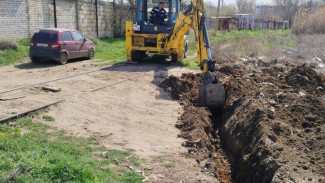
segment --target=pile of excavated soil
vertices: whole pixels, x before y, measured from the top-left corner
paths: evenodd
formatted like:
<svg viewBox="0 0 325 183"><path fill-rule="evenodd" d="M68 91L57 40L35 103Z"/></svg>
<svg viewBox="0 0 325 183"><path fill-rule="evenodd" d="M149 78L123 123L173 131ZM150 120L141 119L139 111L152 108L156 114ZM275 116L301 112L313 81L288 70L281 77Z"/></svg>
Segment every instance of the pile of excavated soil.
<svg viewBox="0 0 325 183"><path fill-rule="evenodd" d="M324 75L317 73L311 68L304 65L298 66L272 61L272 62L260 65L256 64L243 64L221 65L218 71L222 73L221 81L224 85L226 90L226 101L223 111L211 111L207 108L197 107L198 93L198 86L201 80L200 75L186 74L179 78L171 76L161 84L166 90L171 92L173 97L179 100L185 111L176 126L181 130L180 136L187 140L184 146L188 147L189 156L195 157L206 171L215 171L218 178L222 183L231 181L244 182L325 182L325 165L325 79Z"/></svg>

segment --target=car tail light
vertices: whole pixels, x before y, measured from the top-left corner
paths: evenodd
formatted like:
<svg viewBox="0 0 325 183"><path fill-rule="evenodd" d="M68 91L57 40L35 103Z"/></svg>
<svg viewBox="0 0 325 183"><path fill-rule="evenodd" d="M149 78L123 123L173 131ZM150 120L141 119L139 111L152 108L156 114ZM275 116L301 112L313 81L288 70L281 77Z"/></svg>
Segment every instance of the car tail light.
<svg viewBox="0 0 325 183"><path fill-rule="evenodd" d="M140 7L140 11L142 14L143 10L143 7L141 5Z"/></svg>
<svg viewBox="0 0 325 183"><path fill-rule="evenodd" d="M58 43L53 43L52 46L52 48L60 48L60 43L56 42Z"/></svg>
<svg viewBox="0 0 325 183"><path fill-rule="evenodd" d="M174 9L172 7L171 9L171 14L175 13L174 12Z"/></svg>
<svg viewBox="0 0 325 183"><path fill-rule="evenodd" d="M34 46L34 43L31 39L30 44L30 46Z"/></svg>

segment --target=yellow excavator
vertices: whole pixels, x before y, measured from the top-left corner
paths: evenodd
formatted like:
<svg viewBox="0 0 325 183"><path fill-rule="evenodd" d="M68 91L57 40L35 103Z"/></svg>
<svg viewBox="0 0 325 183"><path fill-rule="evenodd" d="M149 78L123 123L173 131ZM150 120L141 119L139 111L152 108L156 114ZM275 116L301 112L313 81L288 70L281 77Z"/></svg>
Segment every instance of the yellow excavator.
<svg viewBox="0 0 325 183"><path fill-rule="evenodd" d="M137 8L135 20L126 22L126 43L127 61L139 61L149 53L158 53L171 55L172 61L180 61L186 56L188 43L185 37L188 31L192 29L194 30L196 41L198 63L202 72L202 84L199 88L199 105L207 107L222 107L225 101L225 93L223 85L219 83L219 75L216 71L216 61L212 59L209 40L207 31L206 18L206 14L204 7L203 0L191 0L191 3L181 11L182 4L181 0L137 0Z"/></svg>

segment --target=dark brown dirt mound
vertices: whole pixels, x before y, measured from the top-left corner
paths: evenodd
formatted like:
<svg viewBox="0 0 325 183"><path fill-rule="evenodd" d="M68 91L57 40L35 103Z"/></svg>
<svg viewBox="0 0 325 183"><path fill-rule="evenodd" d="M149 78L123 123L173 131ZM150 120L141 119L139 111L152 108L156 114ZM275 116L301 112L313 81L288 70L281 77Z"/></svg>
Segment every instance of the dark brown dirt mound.
<svg viewBox="0 0 325 183"><path fill-rule="evenodd" d="M233 65L222 65L219 70L222 74L221 81L224 85L226 90L226 103L222 112L208 110L208 109L195 107L197 102L197 89L201 79L199 75L186 74L180 78L170 77L162 84L177 99L184 105L184 112L177 126L182 131L180 137L188 139L184 146L189 147L189 154L194 157L207 168L217 169L217 176L221 182L229 182L232 168L232 179L238 182L317 182L323 182L325 173L325 94L322 90L324 86L324 76L305 66L292 67L278 63L261 68L257 66ZM231 169L228 162L231 161ZM221 147L225 149L227 153Z"/></svg>
<svg viewBox="0 0 325 183"><path fill-rule="evenodd" d="M170 76L169 78L162 82L160 86L165 89L172 94L172 97L177 100L179 100L182 105L193 105L191 104L197 105L198 97L198 88L201 83L200 75L196 74L186 73L181 76L181 78L178 78L174 76Z"/></svg>
<svg viewBox="0 0 325 183"><path fill-rule="evenodd" d="M237 66L232 69L220 69L224 76L224 82L227 92L227 102L225 107L221 130L221 138L228 148L228 152L232 154L239 173L236 179L242 182L286 182L290 181L297 182L305 182L306 180L323 181L324 169L320 164L324 165L324 144L324 136L319 133L324 130L325 114L325 108L324 93L319 91L315 92L318 86L324 86L323 76L318 74L310 68L305 66L300 66L293 68L289 73L283 73L283 69L273 73L257 72L253 75L247 72L253 68L244 67L240 68ZM300 84L299 76L307 76L311 82L305 85ZM242 69L246 69L246 74L243 73Z"/></svg>
<svg viewBox="0 0 325 183"><path fill-rule="evenodd" d="M325 84L325 80L324 76L320 75L310 67L308 67L305 65L301 65L291 70L285 78L287 83L292 86L296 89L302 89L310 93L317 94L324 94Z"/></svg>

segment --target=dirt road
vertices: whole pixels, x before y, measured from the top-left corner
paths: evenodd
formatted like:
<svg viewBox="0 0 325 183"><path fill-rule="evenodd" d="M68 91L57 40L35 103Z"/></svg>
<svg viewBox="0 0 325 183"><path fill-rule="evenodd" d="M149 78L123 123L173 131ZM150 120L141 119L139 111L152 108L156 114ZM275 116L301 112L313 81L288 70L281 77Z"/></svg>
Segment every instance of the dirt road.
<svg viewBox="0 0 325 183"><path fill-rule="evenodd" d="M158 86L168 74L179 76L183 73L192 71L182 68L157 64L140 64L123 66L49 83L8 93L1 94L0 98L7 98L24 97L18 99L6 101L0 101L0 117L2 117L50 102L104 85L134 76L138 77L107 88L72 98L49 108L48 115L55 117L55 122L42 122L58 129L62 129L77 136L88 137L92 136L96 138L107 148L131 151L136 155L147 160L142 166L149 169L148 177L150 182L218 182L215 178L203 172L194 159L185 158L182 154L187 153L187 149L181 145L185 141L177 136L181 133L175 126L182 112L182 108L176 100L172 100L169 94L165 92ZM14 66L0 67L0 90L26 85L96 69L92 64L92 61L83 61L70 63L66 65L44 64L37 65L30 63L26 63ZM165 162L175 163L175 168L166 168L160 163L150 161L157 157L165 157ZM61 88L61 92L48 92L41 90L43 86Z"/></svg>

